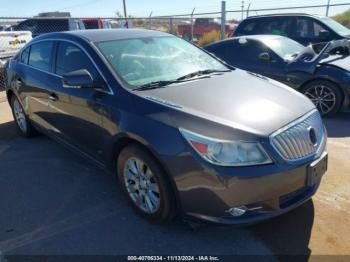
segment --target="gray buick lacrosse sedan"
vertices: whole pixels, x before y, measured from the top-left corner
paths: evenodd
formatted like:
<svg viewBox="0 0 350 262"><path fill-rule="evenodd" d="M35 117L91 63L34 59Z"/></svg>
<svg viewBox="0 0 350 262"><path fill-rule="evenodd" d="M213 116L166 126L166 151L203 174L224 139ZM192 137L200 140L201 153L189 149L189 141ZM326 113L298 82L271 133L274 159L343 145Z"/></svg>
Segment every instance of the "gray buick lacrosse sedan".
<svg viewBox="0 0 350 262"><path fill-rule="evenodd" d="M160 222L178 215L219 223L232 224L243 224L256 222L282 214L304 203L315 193L327 168L326 132L321 118L313 103L303 95L277 82L258 75L230 67L199 48L177 37L161 32L136 30L92 30L45 34L34 39L13 59L6 66L7 96L19 129L28 138L38 130L67 145L75 151L116 174L128 200L138 213L150 220Z"/></svg>

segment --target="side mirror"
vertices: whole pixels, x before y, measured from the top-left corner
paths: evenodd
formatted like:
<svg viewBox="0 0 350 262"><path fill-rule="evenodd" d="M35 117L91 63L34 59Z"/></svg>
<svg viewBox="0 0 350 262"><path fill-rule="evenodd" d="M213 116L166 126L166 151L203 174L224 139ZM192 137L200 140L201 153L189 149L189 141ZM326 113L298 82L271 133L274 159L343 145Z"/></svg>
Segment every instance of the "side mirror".
<svg viewBox="0 0 350 262"><path fill-rule="evenodd" d="M320 30L319 35L320 38L322 39L326 39L330 36L330 32L327 30Z"/></svg>
<svg viewBox="0 0 350 262"><path fill-rule="evenodd" d="M269 62L271 61L271 57L269 53L267 52L262 52L264 53L260 53L258 57L258 59L265 62Z"/></svg>
<svg viewBox="0 0 350 262"><path fill-rule="evenodd" d="M81 69L83 70L79 70L73 71L64 75L63 76L63 87L68 88L93 88L94 86L94 81L91 75L86 69Z"/></svg>

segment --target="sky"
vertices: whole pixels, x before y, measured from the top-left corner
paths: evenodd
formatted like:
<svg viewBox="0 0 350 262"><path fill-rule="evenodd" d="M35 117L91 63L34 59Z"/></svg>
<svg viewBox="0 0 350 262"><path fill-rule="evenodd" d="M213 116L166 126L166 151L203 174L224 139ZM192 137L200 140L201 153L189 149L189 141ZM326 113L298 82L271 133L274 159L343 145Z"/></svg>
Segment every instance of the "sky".
<svg viewBox="0 0 350 262"><path fill-rule="evenodd" d="M24 17L36 15L40 12L57 11L67 11L71 12L72 16L79 17L114 17L116 12L123 12L123 0L17 0L13 1L5 0L0 0L0 17ZM187 14L192 12L194 7L196 12L211 12L220 11L221 5L221 0L175 0L171 1L167 0L126 0L127 9L128 15L143 17L148 17L152 11L153 16L171 15L180 14ZM328 0L305 0L301 1L279 0L244 0L245 9L250 2L250 9L270 8L326 4ZM303 12L321 15L325 15L326 8L312 8L310 9L284 10L281 12ZM226 0L227 10L241 10L242 0ZM345 6L330 8L330 15L337 14L350 8L350 4ZM337 4L340 3L350 3L350 0L331 0L331 3ZM227 18L240 18L242 13L233 13ZM251 15L270 13L275 13L279 11L271 11L267 12L250 12Z"/></svg>

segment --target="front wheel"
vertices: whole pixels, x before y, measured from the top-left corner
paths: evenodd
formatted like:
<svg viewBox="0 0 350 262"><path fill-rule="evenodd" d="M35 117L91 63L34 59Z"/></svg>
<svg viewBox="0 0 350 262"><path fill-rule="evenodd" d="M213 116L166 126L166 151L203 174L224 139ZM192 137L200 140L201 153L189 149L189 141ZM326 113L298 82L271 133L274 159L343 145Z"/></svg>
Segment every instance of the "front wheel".
<svg viewBox="0 0 350 262"><path fill-rule="evenodd" d="M314 81L308 84L303 88L302 93L308 97L315 105L321 114L323 116L327 116L332 115L336 113L340 110L343 98L343 96L341 92L337 86L331 82L327 81L319 80L318 81Z"/></svg>
<svg viewBox="0 0 350 262"><path fill-rule="evenodd" d="M172 189L168 180L164 172L156 160L143 148L137 145L131 145L122 150L117 161L117 166L118 178L129 201L139 214L149 220L156 222L162 222L169 221L175 214L175 203Z"/></svg>

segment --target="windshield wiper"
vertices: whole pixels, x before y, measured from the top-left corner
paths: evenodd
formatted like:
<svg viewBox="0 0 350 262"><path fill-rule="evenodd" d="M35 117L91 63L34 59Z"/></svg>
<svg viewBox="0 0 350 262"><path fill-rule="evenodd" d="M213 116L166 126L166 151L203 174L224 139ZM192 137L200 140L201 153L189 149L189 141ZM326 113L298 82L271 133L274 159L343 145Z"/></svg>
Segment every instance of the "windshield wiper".
<svg viewBox="0 0 350 262"><path fill-rule="evenodd" d="M140 91L147 90L148 90L165 87L171 84L178 83L180 83L197 76L201 76L208 75L214 73L220 73L229 72L232 70L215 70L209 69L211 70L202 70L190 73L174 80L166 80L156 81L145 84L142 85L132 90Z"/></svg>
<svg viewBox="0 0 350 262"><path fill-rule="evenodd" d="M194 77L199 76L208 75L214 73L223 73L232 71L228 69L226 70L220 70L209 69L205 70L201 70L190 73L176 79L178 81L194 78Z"/></svg>
<svg viewBox="0 0 350 262"><path fill-rule="evenodd" d="M142 85L132 90L135 90L140 91L154 89L158 88L162 88L174 83L180 82L182 81L174 80L170 80L166 81L162 80L163 81L156 81L145 84Z"/></svg>

